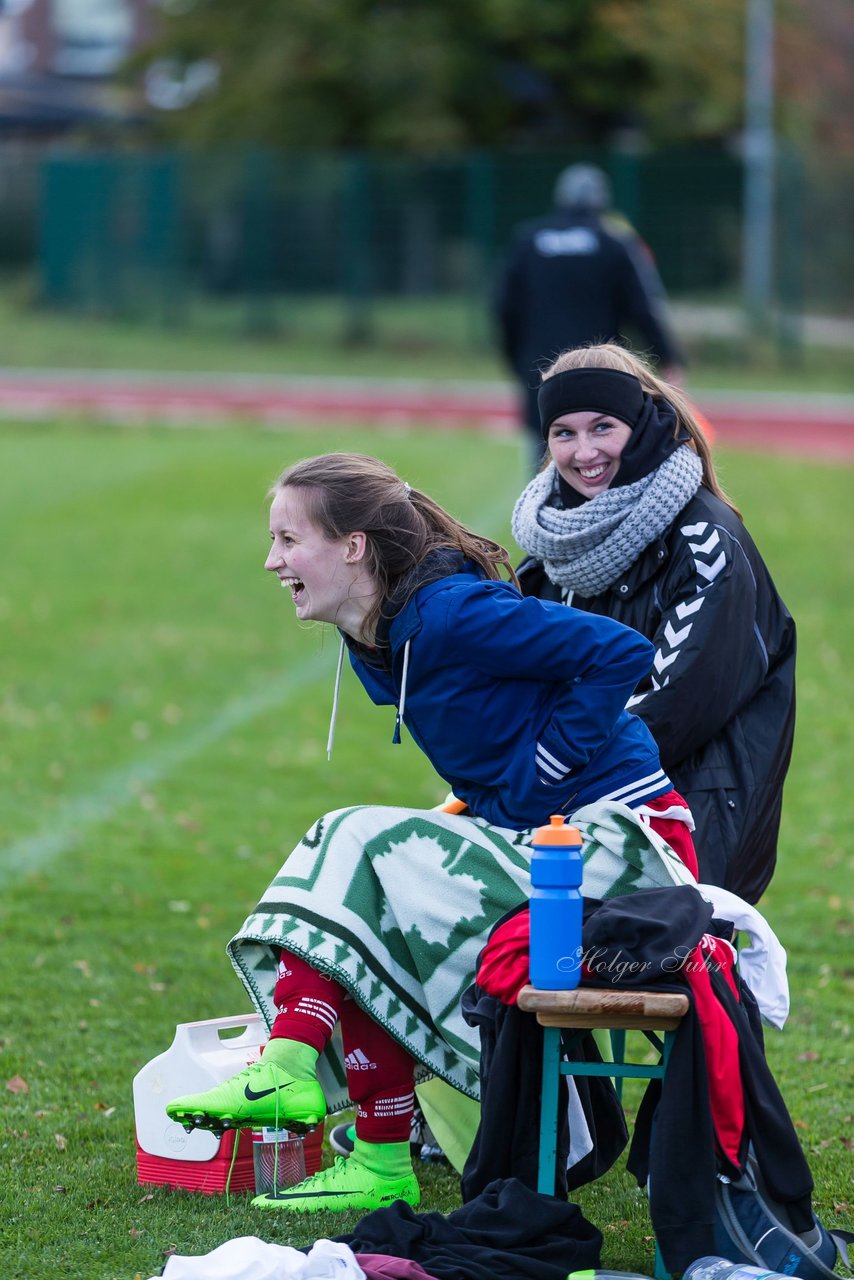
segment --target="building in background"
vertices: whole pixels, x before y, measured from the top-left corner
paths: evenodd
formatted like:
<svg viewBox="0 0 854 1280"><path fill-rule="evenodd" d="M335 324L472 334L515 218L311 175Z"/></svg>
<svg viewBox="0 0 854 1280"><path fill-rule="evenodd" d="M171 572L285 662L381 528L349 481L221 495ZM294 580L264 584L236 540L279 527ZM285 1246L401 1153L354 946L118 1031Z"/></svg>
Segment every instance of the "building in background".
<svg viewBox="0 0 854 1280"><path fill-rule="evenodd" d="M57 136L79 126L134 123L138 113L133 93L115 84L115 74L125 59L150 37L152 15L149 0L0 0L0 138Z"/></svg>

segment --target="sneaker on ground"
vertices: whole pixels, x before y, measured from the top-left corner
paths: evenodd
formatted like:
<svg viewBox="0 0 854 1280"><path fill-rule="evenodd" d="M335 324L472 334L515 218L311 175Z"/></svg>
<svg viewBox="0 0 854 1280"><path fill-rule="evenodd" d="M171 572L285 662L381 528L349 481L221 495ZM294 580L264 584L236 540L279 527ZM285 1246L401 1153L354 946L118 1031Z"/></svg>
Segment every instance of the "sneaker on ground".
<svg viewBox="0 0 854 1280"><path fill-rule="evenodd" d="M255 1127L287 1128L299 1133L318 1123L326 1115L326 1103L320 1084L315 1080L298 1080L275 1064L262 1059L225 1082L203 1093L176 1098L166 1105L166 1111L170 1118L189 1130L194 1127L219 1131L232 1128Z"/></svg>
<svg viewBox="0 0 854 1280"><path fill-rule="evenodd" d="M334 1152L341 1156L349 1156L354 1149L355 1137L355 1124L351 1122L344 1122L333 1127L328 1136L329 1145Z"/></svg>
<svg viewBox="0 0 854 1280"><path fill-rule="evenodd" d="M447 1162L447 1158L432 1133L420 1108L416 1106L413 1113L410 1132L410 1145L412 1158L434 1163ZM351 1121L336 1125L329 1134L328 1140L331 1149L341 1156L349 1156L354 1149L355 1135L355 1124Z"/></svg>
<svg viewBox="0 0 854 1280"><path fill-rule="evenodd" d="M384 1179L367 1169L354 1157L347 1159L337 1157L332 1167L323 1170L295 1186L266 1193L256 1197L251 1202L254 1207L296 1213L307 1213L319 1211L343 1212L349 1210L367 1211L388 1206L399 1199L414 1207L420 1203L420 1187L413 1172L401 1179Z"/></svg>
<svg viewBox="0 0 854 1280"><path fill-rule="evenodd" d="M413 1115L410 1133L410 1143L412 1158L431 1163L448 1163L447 1158L429 1126L422 1110L416 1105Z"/></svg>
<svg viewBox="0 0 854 1280"><path fill-rule="evenodd" d="M422 1162L437 1164L449 1164L448 1159L440 1145L435 1140L423 1143L419 1151L419 1157Z"/></svg>

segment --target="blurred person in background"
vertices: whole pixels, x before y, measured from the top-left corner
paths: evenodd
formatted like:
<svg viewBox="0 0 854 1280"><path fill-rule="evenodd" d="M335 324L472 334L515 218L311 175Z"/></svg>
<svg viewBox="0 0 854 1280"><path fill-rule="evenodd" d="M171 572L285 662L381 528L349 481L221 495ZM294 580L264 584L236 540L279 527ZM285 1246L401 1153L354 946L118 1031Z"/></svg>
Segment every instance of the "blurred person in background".
<svg viewBox="0 0 854 1280"><path fill-rule="evenodd" d="M644 720L658 742L662 763L693 814L701 882L720 886L755 904L770 880L775 866L784 781L791 757L795 714L795 626L740 515L719 486L706 439L685 396L624 348L610 344L564 351L544 373L538 397L543 439L551 461L522 492L513 514L513 537L529 555L517 571L523 592L618 620L644 634L655 646L654 663L626 707Z"/></svg>
<svg viewBox="0 0 854 1280"><path fill-rule="evenodd" d="M562 350L587 344L623 340L628 332L639 337L668 380L679 382L683 357L667 321L665 292L648 248L626 221L608 212L611 201L610 181L602 170L592 165L574 164L560 173L554 190L555 213L523 224L518 228L500 274L493 306L501 350L520 385L523 418L535 471L544 457L537 400L541 369Z"/></svg>

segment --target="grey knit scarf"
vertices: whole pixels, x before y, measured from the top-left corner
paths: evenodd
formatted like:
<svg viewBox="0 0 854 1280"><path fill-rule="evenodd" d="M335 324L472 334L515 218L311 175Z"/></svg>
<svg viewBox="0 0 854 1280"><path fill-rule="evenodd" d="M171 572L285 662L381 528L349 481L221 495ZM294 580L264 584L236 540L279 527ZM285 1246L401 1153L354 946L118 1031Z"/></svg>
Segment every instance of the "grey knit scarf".
<svg viewBox="0 0 854 1280"><path fill-rule="evenodd" d="M571 510L560 506L555 466L553 462L526 487L516 504L512 519L512 534L521 548L543 562L550 580L585 597L597 595L612 585L668 526L695 494L702 480L702 459L687 445L682 445L650 474L629 485L613 487Z"/></svg>

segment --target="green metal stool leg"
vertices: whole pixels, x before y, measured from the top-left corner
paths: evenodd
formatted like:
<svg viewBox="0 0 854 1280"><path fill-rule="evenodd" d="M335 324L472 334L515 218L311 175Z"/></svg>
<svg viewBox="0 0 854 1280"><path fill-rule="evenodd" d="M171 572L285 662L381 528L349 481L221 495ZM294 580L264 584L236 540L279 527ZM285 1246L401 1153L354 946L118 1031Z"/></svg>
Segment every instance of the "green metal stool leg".
<svg viewBox="0 0 854 1280"><path fill-rule="evenodd" d="M623 1078L660 1079L664 1088L668 1063L675 1038L675 1031L665 1031L662 1041L650 1031L643 1032L660 1053L660 1061L654 1065L625 1062L626 1031L609 1029L614 1063L576 1062L573 1057L573 1040L567 1042L568 1062L562 1062L563 1045L560 1027L543 1027L543 1059L539 1140L538 1193L554 1195L555 1189L555 1168L557 1149L559 1081L561 1075L594 1077L612 1075L619 1094ZM656 1237L654 1271L655 1280L671 1280ZM656 1121L653 1116L653 1134Z"/></svg>
<svg viewBox="0 0 854 1280"><path fill-rule="evenodd" d="M662 1080L662 1091L665 1085L667 1067L676 1033L667 1030L664 1034L661 1052ZM654 1274L655 1280L671 1280L671 1273L665 1265L657 1237L655 1241L654 1266ZM651 1131L651 1141L654 1134L656 1120L653 1115Z"/></svg>
<svg viewBox="0 0 854 1280"><path fill-rule="evenodd" d="M555 1195L555 1166L557 1147L558 1117L558 1094L560 1074L561 1036L559 1028L545 1027L543 1031L543 1060L540 1125L538 1181L538 1193Z"/></svg>
<svg viewBox="0 0 854 1280"><path fill-rule="evenodd" d="M611 1030L610 1033L612 1060L619 1063L625 1062L626 1032L622 1030ZM623 1076L617 1076L614 1080L614 1085L618 1099L622 1100L623 1084Z"/></svg>

